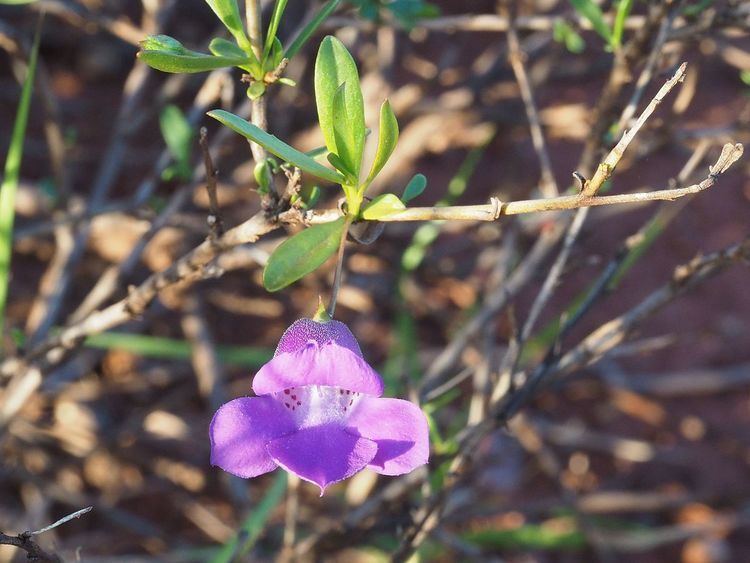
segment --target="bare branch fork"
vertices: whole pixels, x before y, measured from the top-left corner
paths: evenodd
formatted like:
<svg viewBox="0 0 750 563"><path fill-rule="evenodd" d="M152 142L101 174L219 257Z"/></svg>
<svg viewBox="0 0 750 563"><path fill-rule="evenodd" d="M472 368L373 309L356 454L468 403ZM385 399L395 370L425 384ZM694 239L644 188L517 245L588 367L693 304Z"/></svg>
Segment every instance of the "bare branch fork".
<svg viewBox="0 0 750 563"><path fill-rule="evenodd" d="M0 531L0 544L15 546L25 551L29 560L53 563L62 563L63 559L56 554L44 550L34 541L33 537L51 530L74 519L78 518L92 510L93 507L90 506L85 508L78 510L61 518L52 524L35 531L26 531L14 536L5 534Z"/></svg>

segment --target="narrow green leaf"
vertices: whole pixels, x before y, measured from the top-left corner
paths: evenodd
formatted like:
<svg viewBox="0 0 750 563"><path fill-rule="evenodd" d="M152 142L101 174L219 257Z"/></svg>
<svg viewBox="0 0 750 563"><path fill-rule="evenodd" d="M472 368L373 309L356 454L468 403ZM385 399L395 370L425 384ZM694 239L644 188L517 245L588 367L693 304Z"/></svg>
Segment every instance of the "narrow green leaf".
<svg viewBox="0 0 750 563"><path fill-rule="evenodd" d="M283 14L288 0L276 0L267 33L266 42L264 47L263 60L267 59L274 41Z"/></svg>
<svg viewBox="0 0 750 563"><path fill-rule="evenodd" d="M612 32L611 43L614 48L619 48L621 45L625 22L631 12L634 2L633 0L619 0L617 6L617 10Z"/></svg>
<svg viewBox="0 0 750 563"><path fill-rule="evenodd" d="M314 225L300 232L283 242L274 252L269 259L263 273L263 284L268 291L277 291L293 283L322 265L338 248L345 225L345 217L332 222Z"/></svg>
<svg viewBox="0 0 750 563"><path fill-rule="evenodd" d="M210 563L228 563L244 556L248 553L260 536L273 510L283 499L287 484L287 473L280 470L275 477L273 482L260 502L253 509L242 525L237 535L224 545L219 553L212 558Z"/></svg>
<svg viewBox="0 0 750 563"><path fill-rule="evenodd" d="M83 345L90 348L110 350L111 349L123 350L142 357L177 360L190 360L192 353L192 346L189 342L177 339L147 335L111 331L89 336ZM218 358L226 364L238 367L251 368L258 368L270 359L273 354L271 349L258 347L217 345L216 349Z"/></svg>
<svg viewBox="0 0 750 563"><path fill-rule="evenodd" d="M335 141L339 156L344 163L347 169L351 171L354 178L358 178L364 146L365 137L364 132L364 122L358 123L349 112L346 104L347 92L347 83L343 82L336 90L333 99L333 128Z"/></svg>
<svg viewBox="0 0 750 563"><path fill-rule="evenodd" d="M8 290L10 265L13 242L13 227L15 216L15 202L20 173L22 157L32 93L38 58L41 26L38 26L30 56L29 63L24 81L13 127L4 169L4 175L0 189L0 337L2 336L5 319L5 308Z"/></svg>
<svg viewBox="0 0 750 563"><path fill-rule="evenodd" d="M241 118L224 110L212 110L208 115L250 140L257 143L273 154L306 172L334 183L342 183L345 179L341 174L326 167L316 161L312 158L288 145L274 136Z"/></svg>
<svg viewBox="0 0 750 563"><path fill-rule="evenodd" d="M0 5L23 5L33 3L37 1L38 0L0 0Z"/></svg>
<svg viewBox="0 0 750 563"><path fill-rule="evenodd" d="M379 123L378 144L377 151L365 184L369 185L386 164L397 144L399 133L398 122L388 100L385 100L381 106Z"/></svg>
<svg viewBox="0 0 750 563"><path fill-rule="evenodd" d="M310 37L318 28L330 15L334 11L342 0L329 0L300 32L287 49L283 57L290 59L295 56L304 45Z"/></svg>
<svg viewBox="0 0 750 563"><path fill-rule="evenodd" d="M189 180L192 175L192 170L190 165L191 145L193 139L194 133L193 129L183 113L176 105L169 105L164 108L160 114L160 128L168 149L177 164L177 172L182 180Z"/></svg>
<svg viewBox="0 0 750 563"><path fill-rule="evenodd" d="M278 67L281 62L283 58L283 46L278 38L274 38L272 42L270 51L268 56L264 64L264 68L266 72L272 72Z"/></svg>
<svg viewBox="0 0 750 563"><path fill-rule="evenodd" d="M328 36L322 42L316 59L315 70L315 93L319 121L327 146L332 153L336 153L343 158L342 151L352 156L352 161L347 161L348 166L353 164L352 172L358 175L365 138L364 111L363 99L356 64L344 45L336 37ZM351 146L338 147L335 132L335 114L346 113L349 133L346 137L351 140ZM338 89L343 83L347 84L340 103L341 107L334 114L334 100Z"/></svg>
<svg viewBox="0 0 750 563"><path fill-rule="evenodd" d="M401 200L407 202L419 196L424 190L427 184L427 178L422 174L419 173L414 175L405 188Z"/></svg>
<svg viewBox="0 0 750 563"><path fill-rule="evenodd" d="M381 218L406 209L404 203L394 194L393 193L382 194L373 199L364 209L362 213L362 217L367 220L377 220Z"/></svg>
<svg viewBox="0 0 750 563"><path fill-rule="evenodd" d="M235 43L224 38L219 37L213 38L209 44L209 50L213 55L234 58L239 58L245 60L248 58L246 53Z"/></svg>
<svg viewBox="0 0 750 563"><path fill-rule="evenodd" d="M591 23L595 31L611 45L612 40L612 34L609 27L605 21L600 7L591 0L569 0L574 9Z"/></svg>
<svg viewBox="0 0 750 563"><path fill-rule="evenodd" d="M348 164L343 161L337 154L333 153L328 153L326 156L330 164L344 175L346 183L351 184L356 184L356 179L352 172L348 167Z"/></svg>
<svg viewBox="0 0 750 563"><path fill-rule="evenodd" d="M237 57L215 56L186 50L184 54L177 54L167 51L146 50L138 52L138 58L151 67L164 72L177 73L193 73L204 72L221 68L247 65L251 62L247 57L243 59Z"/></svg>
<svg viewBox="0 0 750 563"><path fill-rule="evenodd" d="M240 47L249 55L252 53L252 49L251 44L245 33L239 10L238 3L234 0L205 0L206 2L222 23L230 32L236 40Z"/></svg>

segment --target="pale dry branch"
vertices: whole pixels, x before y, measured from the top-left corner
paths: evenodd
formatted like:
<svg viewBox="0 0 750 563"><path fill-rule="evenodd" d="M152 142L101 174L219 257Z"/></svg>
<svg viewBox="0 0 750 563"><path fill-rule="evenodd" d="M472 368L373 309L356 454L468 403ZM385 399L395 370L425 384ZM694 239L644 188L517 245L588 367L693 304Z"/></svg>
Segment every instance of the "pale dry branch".
<svg viewBox="0 0 750 563"><path fill-rule="evenodd" d="M595 196L604 183L609 179L622 158L625 151L647 120L666 96L674 87L678 83L684 79L687 63L683 62L672 77L663 85L630 129L624 133L620 140L599 165L594 175L583 187L582 196Z"/></svg>

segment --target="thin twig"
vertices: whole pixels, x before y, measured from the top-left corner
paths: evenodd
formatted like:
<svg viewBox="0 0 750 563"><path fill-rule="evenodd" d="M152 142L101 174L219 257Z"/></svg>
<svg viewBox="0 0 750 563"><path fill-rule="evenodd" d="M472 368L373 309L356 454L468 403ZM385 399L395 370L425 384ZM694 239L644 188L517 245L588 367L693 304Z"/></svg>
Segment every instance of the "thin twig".
<svg viewBox="0 0 750 563"><path fill-rule="evenodd" d="M217 193L217 175L210 152L207 139L207 128L201 127L200 131L199 142L203 156L206 180L206 189L209 201L209 214L207 218L209 229L209 235L212 240L217 240L224 232L224 226L219 211L219 207Z"/></svg>
<svg viewBox="0 0 750 563"><path fill-rule="evenodd" d="M555 197L560 193L552 170L551 161L547 148L531 86L524 63L525 55L522 51L516 30L516 19L514 13L511 17L507 0L503 4L503 8L509 19L509 26L507 32L507 40L509 52L508 57L521 93L529 123L530 131L533 145L538 157L541 169L540 190L543 196L547 198Z"/></svg>
<svg viewBox="0 0 750 563"><path fill-rule="evenodd" d="M584 186L582 196L595 196L606 180L610 178L628 146L657 107L675 85L684 79L687 63L683 62L672 77L664 84L641 114L631 129L625 132L620 140L598 167L593 177Z"/></svg>
<svg viewBox="0 0 750 563"><path fill-rule="evenodd" d="M712 186L714 182L705 180L703 182L682 188L667 189L645 192L599 196L571 195L545 199L522 200L509 202L504 202L492 197L490 203L478 205L435 207L414 207L379 218L378 221L388 222L429 221L439 220L462 221L494 221L504 216L576 209L599 206L622 204L635 204L653 201L672 201L682 197L698 193ZM340 212L333 210L307 214L303 218L311 224L331 222L341 217Z"/></svg>

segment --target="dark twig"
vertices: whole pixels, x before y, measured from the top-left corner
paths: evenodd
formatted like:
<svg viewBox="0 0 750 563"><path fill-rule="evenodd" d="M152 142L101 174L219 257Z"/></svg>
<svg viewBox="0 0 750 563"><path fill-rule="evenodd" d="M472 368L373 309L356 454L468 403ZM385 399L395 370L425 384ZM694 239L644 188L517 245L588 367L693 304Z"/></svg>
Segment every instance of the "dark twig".
<svg viewBox="0 0 750 563"><path fill-rule="evenodd" d="M209 227L209 239L215 241L224 234L224 226L219 212L219 208L217 192L217 173L212 160L207 139L207 129L203 126L200 131L199 143L202 151L205 170L206 182L206 189L209 201L209 214L207 218L207 222Z"/></svg>
<svg viewBox="0 0 750 563"><path fill-rule="evenodd" d="M26 551L28 560L55 563L62 563L62 558L54 553L46 551L39 546L32 538L36 536L51 530L74 519L78 518L92 510L93 507L90 506L74 512L61 518L52 524L35 531L27 531L14 536L6 535L0 531L0 544L11 545Z"/></svg>

